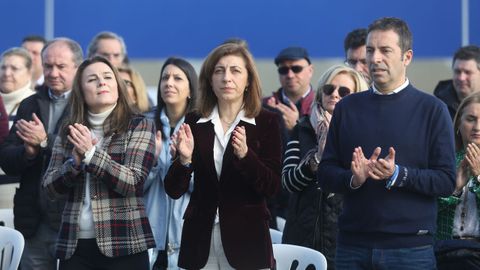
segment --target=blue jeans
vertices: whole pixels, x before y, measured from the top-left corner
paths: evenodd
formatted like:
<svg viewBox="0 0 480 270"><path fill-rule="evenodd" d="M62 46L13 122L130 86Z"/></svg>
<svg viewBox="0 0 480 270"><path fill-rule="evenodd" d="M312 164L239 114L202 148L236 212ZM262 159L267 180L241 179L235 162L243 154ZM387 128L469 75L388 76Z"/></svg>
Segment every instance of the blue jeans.
<svg viewBox="0 0 480 270"><path fill-rule="evenodd" d="M436 269L436 261L433 247L432 245L410 248L388 249L382 249L357 247L337 244L335 264L337 270L347 269L350 270L371 269L380 270L387 269L392 270L399 269L403 270L407 269L412 270L423 270Z"/></svg>

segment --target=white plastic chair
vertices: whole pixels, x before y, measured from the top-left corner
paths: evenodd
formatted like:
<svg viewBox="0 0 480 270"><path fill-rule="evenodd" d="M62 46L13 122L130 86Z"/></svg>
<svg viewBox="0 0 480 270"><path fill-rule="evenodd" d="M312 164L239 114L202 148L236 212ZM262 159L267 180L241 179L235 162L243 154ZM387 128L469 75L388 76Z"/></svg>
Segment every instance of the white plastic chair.
<svg viewBox="0 0 480 270"><path fill-rule="evenodd" d="M14 217L13 213L13 209L7 208L1 208L0 211L0 223L4 222L3 223L3 225L10 228L14 228L14 224L13 221Z"/></svg>
<svg viewBox="0 0 480 270"><path fill-rule="evenodd" d="M278 244L282 243L282 239L283 233L279 231L274 229L270 229L270 234L272 242L272 244Z"/></svg>
<svg viewBox="0 0 480 270"><path fill-rule="evenodd" d="M5 270L15 270L18 268L23 251L25 242L22 234L18 231L14 229L3 226L0 226L0 269Z"/></svg>
<svg viewBox="0 0 480 270"><path fill-rule="evenodd" d="M325 256L321 253L313 249L307 248L305 247L287 244L273 244L273 251L276 262L277 270L283 270L296 269L301 270L305 269L309 266L314 266L316 270L327 270L327 262Z"/></svg>
<svg viewBox="0 0 480 270"><path fill-rule="evenodd" d="M278 216L276 217L277 229L282 232L284 231L284 229L286 221L284 218Z"/></svg>

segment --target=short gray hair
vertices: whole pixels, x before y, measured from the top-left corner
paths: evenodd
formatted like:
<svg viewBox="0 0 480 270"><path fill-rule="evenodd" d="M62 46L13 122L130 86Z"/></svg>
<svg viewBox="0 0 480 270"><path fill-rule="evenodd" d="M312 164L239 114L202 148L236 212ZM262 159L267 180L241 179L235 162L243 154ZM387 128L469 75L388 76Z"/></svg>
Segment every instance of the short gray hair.
<svg viewBox="0 0 480 270"><path fill-rule="evenodd" d="M123 38L117 34L113 32L108 31L104 31L99 33L92 39L92 40L89 45L87 51L88 52L87 57L89 58L93 57L96 53L98 49L98 44L100 40L105 39L112 39L116 40L120 42L121 46L122 53L124 57L127 55L127 50L126 45Z"/></svg>
<svg viewBox="0 0 480 270"><path fill-rule="evenodd" d="M71 51L73 55L73 59L72 59L75 64L76 68L77 67L83 62L83 52L81 46L75 41L69 38L64 37L60 37L52 40L48 41L42 50L41 54L42 56L42 63L44 60L44 56L45 52L52 44L57 43L63 43L67 45L67 46Z"/></svg>

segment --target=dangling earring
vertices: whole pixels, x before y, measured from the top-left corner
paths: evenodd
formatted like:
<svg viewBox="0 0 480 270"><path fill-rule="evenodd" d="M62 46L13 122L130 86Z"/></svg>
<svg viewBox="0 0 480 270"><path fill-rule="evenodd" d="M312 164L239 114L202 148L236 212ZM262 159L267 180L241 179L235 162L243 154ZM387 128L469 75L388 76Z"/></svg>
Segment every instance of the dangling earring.
<svg viewBox="0 0 480 270"><path fill-rule="evenodd" d="M457 129L456 134L459 135L459 129Z"/></svg>
<svg viewBox="0 0 480 270"><path fill-rule="evenodd" d="M245 87L244 92L247 92L248 91L248 87Z"/></svg>

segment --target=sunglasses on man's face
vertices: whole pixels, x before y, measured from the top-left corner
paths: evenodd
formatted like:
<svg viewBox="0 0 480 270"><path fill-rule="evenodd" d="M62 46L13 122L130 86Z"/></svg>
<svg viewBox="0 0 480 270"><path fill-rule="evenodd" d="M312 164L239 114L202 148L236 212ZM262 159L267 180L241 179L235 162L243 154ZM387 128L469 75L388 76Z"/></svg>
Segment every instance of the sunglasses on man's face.
<svg viewBox="0 0 480 270"><path fill-rule="evenodd" d="M287 66L283 66L278 68L278 73L282 75L285 75L289 73L289 70L293 70L291 71L296 74L301 73L304 68L303 66L298 65L294 65L289 67Z"/></svg>
<svg viewBox="0 0 480 270"><path fill-rule="evenodd" d="M341 86L339 87L335 85L331 84L325 84L322 88L323 93L326 95L331 95L338 87L338 92L339 96L343 98L351 93L351 90L347 87Z"/></svg>

